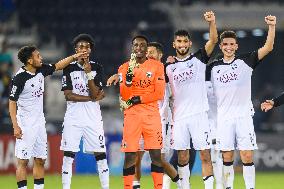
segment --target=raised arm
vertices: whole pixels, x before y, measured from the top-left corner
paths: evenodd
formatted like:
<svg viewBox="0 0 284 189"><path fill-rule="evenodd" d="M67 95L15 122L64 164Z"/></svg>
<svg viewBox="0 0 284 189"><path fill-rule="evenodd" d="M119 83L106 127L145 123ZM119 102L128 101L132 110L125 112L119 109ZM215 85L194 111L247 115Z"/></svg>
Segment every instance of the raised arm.
<svg viewBox="0 0 284 189"><path fill-rule="evenodd" d="M209 39L206 44L205 46L205 50L208 56L210 56L212 53L216 44L218 41L218 35L216 25L214 12L212 11L208 11L210 12L205 12L204 17L204 18L209 24Z"/></svg>
<svg viewBox="0 0 284 189"><path fill-rule="evenodd" d="M86 56L87 53L85 52L81 52L83 53L78 53L71 56L65 58L61 60L55 64L55 69L56 71L64 69L64 68L72 62L76 60L80 57L82 56Z"/></svg>
<svg viewBox="0 0 284 189"><path fill-rule="evenodd" d="M268 32L266 41L263 47L259 48L258 51L258 59L260 60L264 58L267 54L273 50L274 41L275 37L275 31L276 21L276 17L270 15L265 17L265 22L267 23L268 27Z"/></svg>

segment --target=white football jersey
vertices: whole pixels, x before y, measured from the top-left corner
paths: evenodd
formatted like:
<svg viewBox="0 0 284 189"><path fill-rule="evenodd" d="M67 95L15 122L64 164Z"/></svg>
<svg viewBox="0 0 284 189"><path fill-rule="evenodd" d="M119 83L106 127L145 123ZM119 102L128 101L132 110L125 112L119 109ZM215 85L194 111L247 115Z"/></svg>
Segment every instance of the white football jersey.
<svg viewBox="0 0 284 189"><path fill-rule="evenodd" d="M165 65L166 82L169 82L172 95L173 99L173 116L174 120L178 120L192 115L207 111L208 109L208 104L205 80L206 63L207 63L209 59L204 48L203 48L195 53L188 56L183 59L178 59L173 63L169 63Z"/></svg>
<svg viewBox="0 0 284 189"><path fill-rule="evenodd" d="M97 120L102 120L100 106L98 102L94 102L90 101L86 102L79 102L67 101L67 109L65 114L64 121L70 121L74 124L82 125L83 124L87 125L91 124ZM76 62L72 62L71 64L66 67L63 71L62 84L62 91L67 90L72 90L73 93L84 96L89 96L88 80L85 72L83 68L80 64ZM102 87L102 77L103 69L101 65L95 62L90 61L92 72L96 86Z"/></svg>
<svg viewBox="0 0 284 189"><path fill-rule="evenodd" d="M250 115L253 115L254 111L251 99L251 78L253 69L258 65L259 61L257 52L253 52L238 56L230 63L224 63L223 59L215 61L209 66L211 71L211 80L213 84L213 88L217 99L217 110L218 118L222 118L222 120L226 120L238 117L242 117Z"/></svg>
<svg viewBox="0 0 284 189"><path fill-rule="evenodd" d="M20 68L14 77L12 81L10 94L9 99L17 102L17 117L21 119L22 118L28 122L27 125L34 125L40 117L44 117L43 110L43 104L44 82L44 77L52 74L55 70L55 65L42 65L42 67L36 70L36 73L32 73L26 70L24 66Z"/></svg>

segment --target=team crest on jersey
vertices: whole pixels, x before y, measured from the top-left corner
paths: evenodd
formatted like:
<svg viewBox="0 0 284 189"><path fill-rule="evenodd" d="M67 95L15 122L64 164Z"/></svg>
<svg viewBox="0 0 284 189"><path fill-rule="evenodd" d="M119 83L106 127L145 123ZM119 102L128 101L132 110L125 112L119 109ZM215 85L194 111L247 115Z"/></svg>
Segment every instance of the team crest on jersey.
<svg viewBox="0 0 284 189"><path fill-rule="evenodd" d="M62 86L65 87L67 86L67 83L66 76L63 76L62 79Z"/></svg>
<svg viewBox="0 0 284 189"><path fill-rule="evenodd" d="M152 76L152 72L146 72L146 76L149 78L153 77Z"/></svg>
<svg viewBox="0 0 284 189"><path fill-rule="evenodd" d="M234 70L235 69L238 67L237 64L232 64L231 68Z"/></svg>

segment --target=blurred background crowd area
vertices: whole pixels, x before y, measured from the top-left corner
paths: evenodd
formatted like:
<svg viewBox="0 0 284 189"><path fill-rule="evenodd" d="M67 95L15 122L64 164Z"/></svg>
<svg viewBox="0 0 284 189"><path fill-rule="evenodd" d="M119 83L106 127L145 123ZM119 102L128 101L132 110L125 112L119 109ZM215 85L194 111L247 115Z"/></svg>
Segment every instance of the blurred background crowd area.
<svg viewBox="0 0 284 189"><path fill-rule="evenodd" d="M239 53L255 50L265 43L267 31L267 26L264 21L264 17L269 14L277 16L277 25L276 38L273 52L264 59L261 65L254 72L252 80L252 98L256 112L254 118L256 132L284 132L284 107L278 107L267 113L260 112L260 103L266 99L270 99L280 94L284 89L284 10L284 0L174 0L143 0L139 1L127 0L116 1L112 0L86 0L82 1L72 0L51 0L47 1L29 0L0 0L0 133L12 133L12 128L8 113L8 106L9 84L13 76L22 64L17 59L17 51L22 45L34 44L38 47L44 59L44 63L53 63L73 53L72 39L79 33L90 33L95 39L95 49L92 55L92 59L102 64L105 72L105 80L117 71L118 67L129 58L132 37L137 34L144 34L152 41L158 41L164 45L164 62L168 55L174 55L176 51L172 48L173 34L176 29L185 29L189 31L192 37L193 45L192 52L203 46L208 38L208 25L203 19L203 12L211 9L215 12L219 34L224 30L229 29L236 31L239 39ZM45 98L45 110L47 122L47 129L49 134L57 134L61 132L66 103L61 88L61 71L46 79ZM118 86L105 88L106 98L100 103L102 111L106 133L121 133L123 121L118 102ZM220 52L217 45L213 56L218 56Z"/></svg>

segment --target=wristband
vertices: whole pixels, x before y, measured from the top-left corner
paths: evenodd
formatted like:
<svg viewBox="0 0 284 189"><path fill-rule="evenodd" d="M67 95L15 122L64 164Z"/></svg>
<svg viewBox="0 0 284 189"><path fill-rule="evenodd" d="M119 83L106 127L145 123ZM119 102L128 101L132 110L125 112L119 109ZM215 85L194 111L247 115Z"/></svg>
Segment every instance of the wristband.
<svg viewBox="0 0 284 189"><path fill-rule="evenodd" d="M94 78L93 74L91 73L93 72L88 72L90 73L86 73L87 79L88 80L93 80Z"/></svg>

